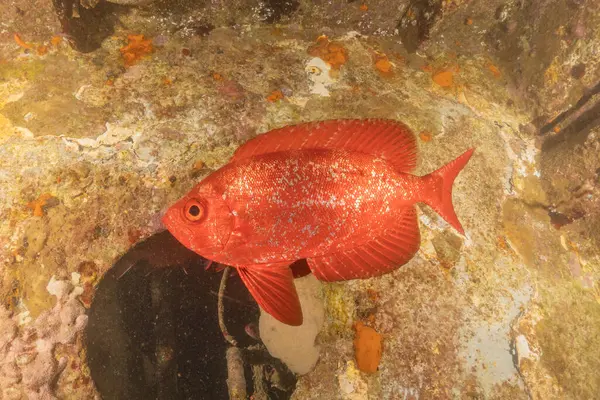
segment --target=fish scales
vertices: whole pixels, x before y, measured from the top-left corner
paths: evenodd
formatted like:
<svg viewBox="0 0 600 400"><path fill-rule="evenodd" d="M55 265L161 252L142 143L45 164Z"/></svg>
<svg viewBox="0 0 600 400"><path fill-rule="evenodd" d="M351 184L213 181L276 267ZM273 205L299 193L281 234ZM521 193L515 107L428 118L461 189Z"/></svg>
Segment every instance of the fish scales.
<svg viewBox="0 0 600 400"><path fill-rule="evenodd" d="M283 155L278 153L268 154L238 163L231 164L212 176L236 217L250 222L253 240L240 246L239 241L230 242L226 247L226 254L220 262L237 265L238 256L255 248L264 248L259 257L248 261L258 263L269 261L284 261L316 256L353 247L371 238L378 236L394 215L392 211L402 203L404 191L398 189L410 179L409 175L397 173L388 163L371 155L332 150L309 151L303 150Z"/></svg>

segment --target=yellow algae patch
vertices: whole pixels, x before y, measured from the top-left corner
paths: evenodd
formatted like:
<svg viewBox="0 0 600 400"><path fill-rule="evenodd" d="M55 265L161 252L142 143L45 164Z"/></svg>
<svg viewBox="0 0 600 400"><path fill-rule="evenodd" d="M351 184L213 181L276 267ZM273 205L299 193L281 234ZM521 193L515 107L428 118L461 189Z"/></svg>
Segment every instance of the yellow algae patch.
<svg viewBox="0 0 600 400"><path fill-rule="evenodd" d="M553 61L549 67L546 70L544 74L544 81L545 85L550 86L556 84L558 81L559 72L560 68L558 57L555 57Z"/></svg>
<svg viewBox="0 0 600 400"><path fill-rule="evenodd" d="M10 137L14 134L14 130L11 121L5 117L1 114L0 115L0 142Z"/></svg>
<svg viewBox="0 0 600 400"><path fill-rule="evenodd" d="M35 318L43 312L52 308L54 304L54 297L47 292L46 287L50 278L48 276L45 272L42 272L33 265L28 265L29 268L18 274L21 279L17 280L21 283L21 291L22 300L25 305L30 317Z"/></svg>
<svg viewBox="0 0 600 400"><path fill-rule="evenodd" d="M343 285L339 284L330 284L324 292L324 296L328 315L330 319L331 323L329 326L330 333L337 334L347 333L353 319L354 309L353 299L344 289Z"/></svg>

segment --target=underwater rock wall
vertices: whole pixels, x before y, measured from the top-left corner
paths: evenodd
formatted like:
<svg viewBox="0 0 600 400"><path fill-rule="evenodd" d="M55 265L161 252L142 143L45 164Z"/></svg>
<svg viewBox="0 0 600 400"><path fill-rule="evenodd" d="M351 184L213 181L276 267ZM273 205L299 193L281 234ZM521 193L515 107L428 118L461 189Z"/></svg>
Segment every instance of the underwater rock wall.
<svg viewBox="0 0 600 400"><path fill-rule="evenodd" d="M100 277L134 244L161 229L160 214L204 176L223 165L240 144L259 133L293 123L332 118L389 118L404 121L417 134L419 149L418 175L430 172L473 146L478 150L456 181L453 200L467 236L456 235L429 207L419 206L422 245L414 259L394 273L375 279L321 285L325 304L325 324L316 340L321 355L313 371L299 378L294 399L394 399L499 398L574 399L593 398L600 389L598 377L600 338L600 289L598 173L600 16L597 1L442 1L362 2L255 1L207 2L158 0L141 7L85 0L72 7L60 0L10 1L0 3L0 329L0 398L91 398L97 393L88 371L80 331ZM381 335L382 353L378 371L369 375L358 370L353 342L359 320Z"/></svg>

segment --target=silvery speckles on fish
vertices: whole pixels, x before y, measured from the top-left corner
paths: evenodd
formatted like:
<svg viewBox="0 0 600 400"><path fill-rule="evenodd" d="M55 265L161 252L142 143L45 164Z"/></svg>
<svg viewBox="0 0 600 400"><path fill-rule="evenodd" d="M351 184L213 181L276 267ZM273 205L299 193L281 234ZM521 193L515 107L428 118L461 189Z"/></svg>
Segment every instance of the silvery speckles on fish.
<svg viewBox="0 0 600 400"><path fill-rule="evenodd" d="M464 232L452 206L452 186L455 178L468 161L474 150L470 149L450 163L430 174L420 177L409 174L415 167L417 150L414 136L407 126L397 121L385 120L331 120L286 127L265 133L249 141L238 149L229 163L204 179L191 191L168 210L162 221L170 232L184 245L204 257L236 268L248 289L262 308L279 320L290 325L302 325L302 313L289 265L300 259L306 259L313 274L322 281L336 281L372 277L391 272L410 260L419 248L420 236L414 203L422 202L428 204L459 232Z"/></svg>

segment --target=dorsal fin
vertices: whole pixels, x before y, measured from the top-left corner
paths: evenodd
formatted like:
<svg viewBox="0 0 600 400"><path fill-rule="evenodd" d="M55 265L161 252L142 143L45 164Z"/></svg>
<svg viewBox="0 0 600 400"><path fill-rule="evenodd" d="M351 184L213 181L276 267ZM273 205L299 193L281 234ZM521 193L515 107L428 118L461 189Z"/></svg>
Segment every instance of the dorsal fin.
<svg viewBox="0 0 600 400"><path fill-rule="evenodd" d="M407 126L400 122L392 120L376 119L343 119L312 122L289 126L269 131L250 140L240 147L234 154L232 161L237 161L259 155L277 152L306 149L341 149L369 154L387 160L401 172L410 172L416 165L416 143L414 135Z"/></svg>

